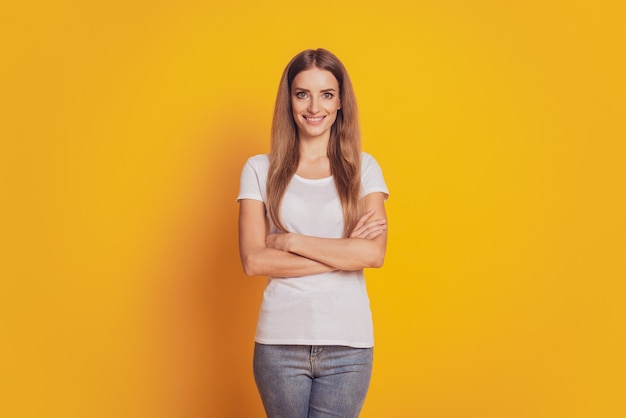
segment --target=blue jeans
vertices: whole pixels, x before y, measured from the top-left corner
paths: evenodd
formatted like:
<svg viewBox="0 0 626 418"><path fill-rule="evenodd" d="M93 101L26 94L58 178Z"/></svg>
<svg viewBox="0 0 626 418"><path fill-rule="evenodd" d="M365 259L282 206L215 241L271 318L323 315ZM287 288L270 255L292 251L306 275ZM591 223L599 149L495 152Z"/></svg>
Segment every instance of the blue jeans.
<svg viewBox="0 0 626 418"><path fill-rule="evenodd" d="M371 375L373 356L373 348L356 348L341 346L270 345L256 343L253 362L254 377L268 418L322 418L331 417L354 418L358 417L366 396Z"/></svg>

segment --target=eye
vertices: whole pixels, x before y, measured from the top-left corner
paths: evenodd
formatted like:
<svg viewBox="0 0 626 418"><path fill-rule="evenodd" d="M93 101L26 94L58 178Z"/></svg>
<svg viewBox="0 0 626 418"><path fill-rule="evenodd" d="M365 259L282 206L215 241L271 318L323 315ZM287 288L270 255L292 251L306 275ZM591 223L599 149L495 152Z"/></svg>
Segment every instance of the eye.
<svg viewBox="0 0 626 418"><path fill-rule="evenodd" d="M327 99L331 99L335 96L332 93L328 92L327 92L323 94L323 98Z"/></svg>
<svg viewBox="0 0 626 418"><path fill-rule="evenodd" d="M306 98L307 96L306 92L302 91L298 91L300 92L296 92L295 95L297 98L302 99Z"/></svg>

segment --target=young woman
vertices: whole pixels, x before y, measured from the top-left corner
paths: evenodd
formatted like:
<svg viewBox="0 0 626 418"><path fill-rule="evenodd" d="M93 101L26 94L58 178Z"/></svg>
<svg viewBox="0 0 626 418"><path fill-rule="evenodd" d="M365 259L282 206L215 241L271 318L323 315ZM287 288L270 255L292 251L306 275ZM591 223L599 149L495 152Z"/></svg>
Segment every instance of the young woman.
<svg viewBox="0 0 626 418"><path fill-rule="evenodd" d="M305 50L293 58L284 71L279 85L272 127L271 154L251 157L243 168L238 199L240 203L239 238L241 258L245 274L269 276L258 320L253 366L255 378L268 418L357 417L365 399L371 374L373 347L372 321L363 273L364 268L382 266L386 248L387 230L384 202L389 194L379 166L372 156L360 151L360 136L356 101L350 80L342 63L329 50Z"/></svg>

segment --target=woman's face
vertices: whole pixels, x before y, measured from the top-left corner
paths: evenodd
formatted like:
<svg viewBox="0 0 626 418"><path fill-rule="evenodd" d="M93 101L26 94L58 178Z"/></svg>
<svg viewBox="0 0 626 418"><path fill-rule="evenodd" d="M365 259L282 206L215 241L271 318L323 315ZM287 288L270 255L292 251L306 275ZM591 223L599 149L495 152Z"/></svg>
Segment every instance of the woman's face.
<svg viewBox="0 0 626 418"><path fill-rule="evenodd" d="M291 87L291 105L293 117L297 126L300 139L316 138L330 135L330 130L336 119L337 111L341 108L338 81L329 71L315 68L299 72L293 80Z"/></svg>

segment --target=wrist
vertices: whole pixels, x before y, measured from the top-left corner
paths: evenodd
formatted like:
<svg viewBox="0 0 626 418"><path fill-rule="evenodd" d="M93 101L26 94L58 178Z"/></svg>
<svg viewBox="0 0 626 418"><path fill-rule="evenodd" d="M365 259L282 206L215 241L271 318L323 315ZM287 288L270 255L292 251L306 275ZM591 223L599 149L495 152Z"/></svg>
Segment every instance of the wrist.
<svg viewBox="0 0 626 418"><path fill-rule="evenodd" d="M289 232L288 234L287 232L286 246L286 250L287 252L296 253L297 244L297 240L298 234L293 233Z"/></svg>

